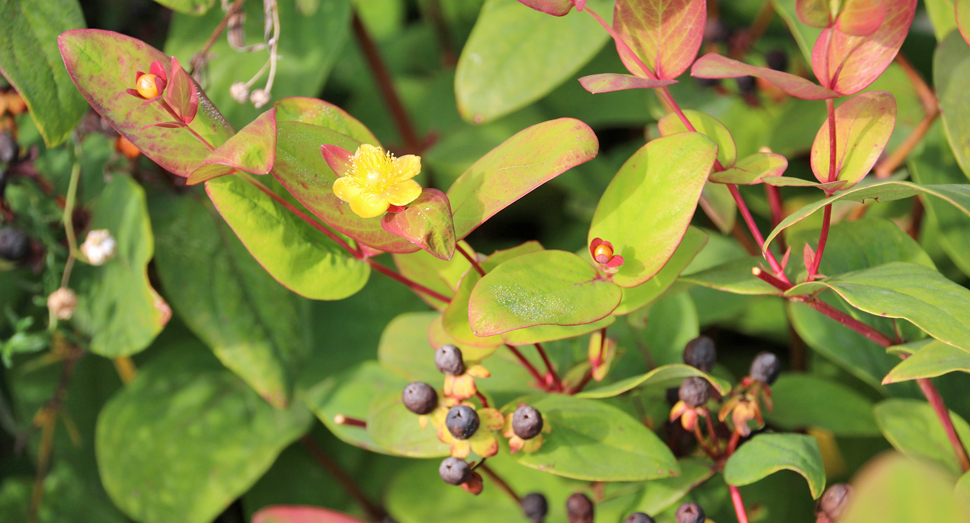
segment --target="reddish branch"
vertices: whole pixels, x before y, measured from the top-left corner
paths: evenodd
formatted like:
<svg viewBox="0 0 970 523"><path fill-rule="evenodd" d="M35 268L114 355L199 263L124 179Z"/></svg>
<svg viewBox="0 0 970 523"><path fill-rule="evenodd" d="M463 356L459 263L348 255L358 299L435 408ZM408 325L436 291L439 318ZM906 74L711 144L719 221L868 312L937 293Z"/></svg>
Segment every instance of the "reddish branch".
<svg viewBox="0 0 970 523"><path fill-rule="evenodd" d="M446 304L450 303L450 299L398 273L378 263L372 259L368 257L367 262L374 270L399 282L405 285L414 291L433 298Z"/></svg>
<svg viewBox="0 0 970 523"><path fill-rule="evenodd" d="M929 379L924 378L916 380L918 384L940 420L960 463L963 473L970 472L970 459L963 443L953 424L949 411L945 405L938 391Z"/></svg>
<svg viewBox="0 0 970 523"><path fill-rule="evenodd" d="M547 369L547 374L551 379L555 390L561 392L564 390L560 379L546 353L540 343L534 343L535 346Z"/></svg>
<svg viewBox="0 0 970 523"><path fill-rule="evenodd" d="M522 354L517 348L510 344L506 344L506 346L533 377L543 389L547 389L545 380L539 372Z"/></svg>
<svg viewBox="0 0 970 523"><path fill-rule="evenodd" d="M521 499L502 478L486 465L483 463L476 467L481 470L493 481L494 481L499 488L513 499L517 505L521 505Z"/></svg>
<svg viewBox="0 0 970 523"><path fill-rule="evenodd" d="M347 492L361 507L367 514L369 519L376 523L384 520L388 515L386 510L370 501L349 475L315 443L311 436L302 436L301 442L314 459L336 479Z"/></svg>

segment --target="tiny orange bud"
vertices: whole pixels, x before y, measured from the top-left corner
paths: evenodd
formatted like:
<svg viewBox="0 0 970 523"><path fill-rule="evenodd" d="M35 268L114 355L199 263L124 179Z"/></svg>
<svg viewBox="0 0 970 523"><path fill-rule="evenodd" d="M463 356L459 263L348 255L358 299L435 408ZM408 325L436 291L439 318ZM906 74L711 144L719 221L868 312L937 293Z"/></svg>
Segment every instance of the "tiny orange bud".
<svg viewBox="0 0 970 523"><path fill-rule="evenodd" d="M156 82L157 76L153 74L143 74L136 80L136 89L139 95L146 99L150 99L159 95L159 91Z"/></svg>
<svg viewBox="0 0 970 523"><path fill-rule="evenodd" d="M602 263L608 263L613 256L613 251L612 247L605 243L596 247L594 251L594 258L597 262Z"/></svg>
<svg viewBox="0 0 970 523"><path fill-rule="evenodd" d="M130 160L134 160L141 154L140 150L131 142L123 136L119 136L115 143L115 147L116 151L122 154Z"/></svg>

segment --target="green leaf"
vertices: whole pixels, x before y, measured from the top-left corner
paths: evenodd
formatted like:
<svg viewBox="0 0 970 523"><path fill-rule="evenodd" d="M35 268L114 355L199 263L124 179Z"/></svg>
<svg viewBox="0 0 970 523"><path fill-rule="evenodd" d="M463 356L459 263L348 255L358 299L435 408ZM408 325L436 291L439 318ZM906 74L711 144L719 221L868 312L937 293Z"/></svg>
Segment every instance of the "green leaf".
<svg viewBox="0 0 970 523"><path fill-rule="evenodd" d="M706 136L715 142L718 148L717 159L724 168L733 167L737 159L737 148L733 137L728 129L717 119L705 113L692 110L683 110L684 113L697 132ZM678 133L689 132L676 113L670 113L659 120L657 124L660 135L664 137Z"/></svg>
<svg viewBox="0 0 970 523"><path fill-rule="evenodd" d="M958 481L954 489L956 496L966 505L970 505L970 472L963 474Z"/></svg>
<svg viewBox="0 0 970 523"><path fill-rule="evenodd" d="M377 356L381 365L403 378L414 381L424 381L434 385L443 378L434 365L434 349L428 339L428 330L431 325L441 315L435 312L409 312L397 316L388 324L382 333ZM467 348L462 348L463 358L477 360L476 355L466 354Z"/></svg>
<svg viewBox="0 0 970 523"><path fill-rule="evenodd" d="M955 17L955 8L953 0L924 0L924 5L927 14L932 24L936 38L938 42L942 40L952 31L958 28Z"/></svg>
<svg viewBox="0 0 970 523"><path fill-rule="evenodd" d="M207 206L200 193L178 196L158 190L151 199L150 207L157 230L155 263L158 274L173 308L192 331L211 348L216 356L274 406L285 407L290 399L297 371L305 364L310 351L309 330L301 321L306 310L306 303L271 278L250 255L213 208Z"/></svg>
<svg viewBox="0 0 970 523"><path fill-rule="evenodd" d="M502 334L502 340L509 345L519 346L573 338L594 332L608 327L614 323L616 318L611 315L595 322L583 325L569 326L541 325L510 331Z"/></svg>
<svg viewBox="0 0 970 523"><path fill-rule="evenodd" d="M78 297L77 309L72 320L77 327L91 337L90 351L108 357L116 357L134 354L147 348L161 331L171 315L167 304L152 287L148 277L148 266L153 254L154 242L143 189L127 176L116 175L107 185L97 201L90 225L90 230L107 229L116 241L116 255L100 267L78 263L74 273L72 286Z"/></svg>
<svg viewBox="0 0 970 523"><path fill-rule="evenodd" d="M426 188L416 200L412 201L404 211L395 213L387 213L383 216L381 224L385 230L403 238L440 259L449 260L453 258L456 248L456 238L450 204L447 197L439 190Z"/></svg>
<svg viewBox="0 0 970 523"><path fill-rule="evenodd" d="M635 153L621 168L605 191L594 214L587 242L597 238L612 242L615 255L622 255L625 261L612 279L618 286L629 288L642 284L658 273L673 255L684 236L717 153L717 147L711 140L699 133L681 133L651 141Z"/></svg>
<svg viewBox="0 0 970 523"><path fill-rule="evenodd" d="M216 0L156 0L156 2L176 12L197 16L205 14L214 4Z"/></svg>
<svg viewBox="0 0 970 523"><path fill-rule="evenodd" d="M878 436L880 432L872 413L872 402L851 388L840 383L816 376L804 374L784 374L771 387L774 409L764 413L768 423L786 430L794 430L810 428L821 428L831 432L838 436L855 437Z"/></svg>
<svg viewBox="0 0 970 523"><path fill-rule="evenodd" d="M713 183L708 182L704 187L698 203L717 228L722 234L726 234L732 231L736 222L737 208L736 202L730 192L729 188L721 184Z"/></svg>
<svg viewBox="0 0 970 523"><path fill-rule="evenodd" d="M708 234L698 228L690 226L677 249L663 268L652 278L646 282L636 287L622 289L623 295L620 303L613 313L615 315L621 315L628 314L644 307L661 297L674 283L683 271L708 242Z"/></svg>
<svg viewBox="0 0 970 523"><path fill-rule="evenodd" d="M542 251L517 257L504 263L483 277L473 290L469 300L469 319L473 334L480 336L489 336L536 325L580 325L595 322L610 314L617 307L622 294L620 288L611 282L601 279L600 273L582 258L564 251Z"/></svg>
<svg viewBox="0 0 970 523"><path fill-rule="evenodd" d="M951 444L932 406L924 401L903 399L890 399L877 404L874 409L876 419L886 439L899 451L909 456L933 461L955 474L961 473L959 462ZM961 441L970 441L970 426L957 414L950 412L950 417Z"/></svg>
<svg viewBox="0 0 970 523"><path fill-rule="evenodd" d="M124 523L128 521L103 495L93 495L91 485L69 465L61 460L55 460L52 469L43 478L42 503L36 519L41 523L87 523L91 521L102 523ZM0 486L0 511L8 521L29 521L34 480L33 476L22 476L6 475Z"/></svg>
<svg viewBox="0 0 970 523"><path fill-rule="evenodd" d="M272 169L275 159L277 131L274 108L264 113L213 151L208 158L203 161L201 166L192 173L187 181L187 185L194 185L221 176L230 174L237 169L254 174L265 175Z"/></svg>
<svg viewBox="0 0 970 523"><path fill-rule="evenodd" d="M955 17L958 29L964 40L970 43L970 4L968 4L967 0L955 0Z"/></svg>
<svg viewBox="0 0 970 523"><path fill-rule="evenodd" d="M870 170L886 147L896 122L896 102L891 93L883 91L872 91L855 95L835 109L836 160L833 174L831 171L829 122L825 122L820 128L812 147L811 156L811 166L816 177L820 182L841 181L848 182L840 188L846 189L859 182Z"/></svg>
<svg viewBox="0 0 970 523"><path fill-rule="evenodd" d="M894 262L873 268L856 271L828 278L822 281L798 285L786 292L786 296L803 296L827 288L832 289L853 306L875 315L909 320L935 338L970 352L970 290L952 282L933 269L918 264L899 262Z"/></svg>
<svg viewBox="0 0 970 523"><path fill-rule="evenodd" d="M861 202L867 199L874 199L880 202L886 202L910 197L919 194L929 195L942 199L956 207L970 217L970 185L920 185L908 182L898 181L886 181L855 187L809 204L791 214L778 225L765 240L764 248L767 249L771 241L784 230L808 217L826 205L842 200Z"/></svg>
<svg viewBox="0 0 970 523"><path fill-rule="evenodd" d="M220 178L206 182L206 191L220 213L253 256L280 283L296 293L311 299L338 300L352 295L363 287L369 275L369 266L364 262L353 258L348 252L245 180L234 176Z"/></svg>
<svg viewBox="0 0 970 523"><path fill-rule="evenodd" d="M970 353L937 340L931 340L893 369L883 380L883 384L894 383L910 380L935 377L952 372L958 371L970 373Z"/></svg>
<svg viewBox="0 0 970 523"><path fill-rule="evenodd" d="M149 523L167 522L204 523L211 521L252 485L272 464L279 452L307 430L311 417L302 405L295 405L288 410L278 410L264 402L253 390L220 364L202 347L191 343L172 347L140 369L137 378L107 404L99 417L95 445L103 484L116 505L132 519Z"/></svg>
<svg viewBox="0 0 970 523"><path fill-rule="evenodd" d="M660 79L672 79L681 75L695 59L703 39L706 17L706 7L704 2L677 0L618 0L616 4L614 26L616 32L629 48L617 45L618 53L629 71L638 76L649 77L654 76ZM635 58L629 55L631 50L650 71L643 71Z"/></svg>
<svg viewBox="0 0 970 523"><path fill-rule="evenodd" d="M589 481L640 481L674 476L680 473L678 464L669 450L653 432L621 410L601 402L565 395L538 395L523 398L503 407L503 412L510 412L521 402L527 403L542 412L544 420L552 427L551 433L543 435L544 440L540 449L533 453L518 452L513 456L520 464L560 476Z"/></svg>
<svg viewBox="0 0 970 523"><path fill-rule="evenodd" d="M4 36L0 46L0 72L24 99L36 124L48 147L57 146L65 140L87 111L87 105L73 84L62 63L55 37L65 31L85 27L85 21L77 0L60 0L52 2L35 2L20 0L8 0L0 4L0 31Z"/></svg>
<svg viewBox="0 0 970 523"><path fill-rule="evenodd" d="M444 311L442 319L442 325L445 331L458 342L462 347L467 346L488 350L490 352L503 343L501 336L497 335L484 336L480 337L473 332L469 312L470 299L476 286L483 278L476 270L468 270L462 278L459 286L454 296Z"/></svg>
<svg viewBox="0 0 970 523"><path fill-rule="evenodd" d="M319 418L334 435L347 443L373 452L387 453L382 446L375 442L366 429L344 424L339 426L334 420L337 415L360 420L367 420L371 403L378 396L385 393L395 393L399 395L408 382L386 369L376 362L369 360L343 372L329 377L303 391L300 396L305 405Z"/></svg>
<svg viewBox="0 0 970 523"><path fill-rule="evenodd" d="M964 172L970 176L970 112L965 103L965 93L962 89L970 79L970 48L958 32L952 32L940 41L934 54L933 71L933 78L946 134L957 160Z"/></svg>
<svg viewBox="0 0 970 523"><path fill-rule="evenodd" d="M436 458L450 455L450 447L439 440L434 426L429 420L425 428L421 428L418 416L407 409L402 402L400 390L380 392L374 396L368 412L366 430L370 438L391 454L417 458Z"/></svg>
<svg viewBox="0 0 970 523"><path fill-rule="evenodd" d="M460 114L468 121L478 124L494 120L541 98L575 73L601 49L609 37L593 19L584 13L575 12L559 18L528 9L515 0L488 0L482 8L471 34L462 50L455 75L455 90ZM602 12L606 2L595 1L590 3Z"/></svg>
<svg viewBox="0 0 970 523"><path fill-rule="evenodd" d="M272 89L273 99L297 96L315 96L320 93L329 74L344 48L350 31L351 0L333 0L319 3L319 7L311 14L302 13L293 2L281 2L277 4L281 29L278 50L282 58L276 63L275 78ZM209 82L206 87L214 103L222 109L229 121L239 128L255 119L263 111L250 103L240 104L231 97L230 88L234 82L247 82L256 75L269 59L267 50L256 52L240 52L232 49L226 38L218 38L209 50L211 56L206 64ZM221 9L214 9L202 16L176 14L172 19L164 49L167 54L177 56L182 63L189 64L193 56L204 46L212 31L221 21L225 14ZM247 45L263 43L264 25L264 6L259 2L246 2L241 10L245 13L244 31ZM253 90L266 86L266 75L249 88Z"/></svg>
<svg viewBox="0 0 970 523"><path fill-rule="evenodd" d="M598 141L592 130L583 122L569 118L560 118L531 126L517 133L477 161L454 182L447 192L452 207L457 238L462 239L495 214L541 185L569 169L592 159L598 153Z"/></svg>
<svg viewBox="0 0 970 523"><path fill-rule="evenodd" d="M776 178L781 176L787 168L788 162L784 156L773 153L763 153L759 152L741 159L731 168L711 173L710 181L717 183L747 185L761 183L764 178Z"/></svg>
<svg viewBox="0 0 970 523"><path fill-rule="evenodd" d="M648 514L659 514L674 505L695 487L699 485L714 475L716 468L710 460L697 458L683 458L678 462L682 473L676 477L658 479L647 482L635 506L626 512L642 512Z"/></svg>
<svg viewBox="0 0 970 523"><path fill-rule="evenodd" d="M814 44L821 33L820 29L809 26L801 22L798 18L796 12L796 4L797 0L771 0L776 11L788 27L795 39L806 63L810 63Z"/></svg>
<svg viewBox="0 0 970 523"><path fill-rule="evenodd" d="M722 395L726 395L731 389L731 384L727 381L704 373L696 368L681 364L669 364L654 369L644 374L620 380L605 386L583 391L575 395L582 398L599 399L614 397L634 389L648 387L663 388L678 386L688 377L701 377L707 379Z"/></svg>
<svg viewBox="0 0 970 523"><path fill-rule="evenodd" d="M759 434L739 447L737 451L729 458L724 468L724 479L729 485L740 486L754 483L774 473L784 469L792 470L804 476L808 482L813 498L818 499L824 491L826 477L818 442L814 437L800 434Z"/></svg>
<svg viewBox="0 0 970 523"><path fill-rule="evenodd" d="M197 117L185 128L144 127L149 125L172 120L172 116L157 102L145 105L143 99L126 93L126 89L133 88L138 71L147 71L153 61L159 61L170 75L170 58L142 41L109 31L80 29L66 32L58 36L58 42L65 65L75 84L93 108L113 127L146 155L165 169L179 176L187 177L210 155L211 149L202 144L189 129L215 147L220 146L235 133L233 129L200 88L196 86L199 102Z"/></svg>
<svg viewBox="0 0 970 523"><path fill-rule="evenodd" d="M761 267L764 263L762 257L751 257L732 260L715 267L680 277L678 281L707 287L736 294L749 295L760 295L779 294L778 289L752 274L752 269Z"/></svg>

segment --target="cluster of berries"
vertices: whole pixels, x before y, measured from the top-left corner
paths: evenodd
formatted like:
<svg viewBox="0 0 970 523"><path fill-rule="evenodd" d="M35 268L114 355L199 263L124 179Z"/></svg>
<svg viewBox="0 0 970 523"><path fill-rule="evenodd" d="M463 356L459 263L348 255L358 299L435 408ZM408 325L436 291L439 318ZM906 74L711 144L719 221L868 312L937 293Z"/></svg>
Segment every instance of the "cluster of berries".
<svg viewBox="0 0 970 523"><path fill-rule="evenodd" d="M583 493L573 493L566 501L566 510L569 523L594 523L594 505L591 499ZM533 523L542 523L548 511L548 501L542 493L531 493L522 498L520 505L526 517ZM677 509L675 519L676 523L703 523L707 520L703 509L695 503L684 503ZM623 523L654 523L654 518L642 512L631 513Z"/></svg>

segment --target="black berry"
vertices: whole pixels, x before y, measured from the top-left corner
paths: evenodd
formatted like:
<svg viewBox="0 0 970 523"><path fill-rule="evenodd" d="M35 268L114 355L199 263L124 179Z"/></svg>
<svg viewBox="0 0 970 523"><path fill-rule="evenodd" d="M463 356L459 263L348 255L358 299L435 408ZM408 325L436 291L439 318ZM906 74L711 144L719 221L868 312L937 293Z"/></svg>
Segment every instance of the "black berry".
<svg viewBox="0 0 970 523"><path fill-rule="evenodd" d="M452 485L459 485L467 481L471 478L472 471L469 465L463 460L453 457L449 457L444 459L439 467L439 474L444 481Z"/></svg>
<svg viewBox="0 0 970 523"><path fill-rule="evenodd" d="M29 241L26 235L18 230L9 227L0 229L0 257L9 261L20 261L27 257L29 253Z"/></svg>
<svg viewBox="0 0 970 523"><path fill-rule="evenodd" d="M716 351L714 342L710 337L702 335L688 342L683 353L683 360L686 364L696 368L706 373L712 370L716 361Z"/></svg>
<svg viewBox="0 0 970 523"><path fill-rule="evenodd" d="M407 409L416 414L422 415L431 413L436 407L438 402L437 392L428 384L421 382L412 382L403 389L402 396L402 400Z"/></svg>
<svg viewBox="0 0 970 523"><path fill-rule="evenodd" d="M446 426L454 437L460 440L464 440L472 437L479 427L480 423L480 419L474 409L464 405L458 405L450 409L446 418Z"/></svg>
<svg viewBox="0 0 970 523"><path fill-rule="evenodd" d="M756 88L755 79L753 76L742 76L735 79L737 85L740 92L746 94L755 92L755 86Z"/></svg>
<svg viewBox="0 0 970 523"><path fill-rule="evenodd" d="M835 484L828 488L820 500L820 507L823 513L833 521L837 521L841 516L844 511L848 500L852 497L853 489L850 485L844 484Z"/></svg>
<svg viewBox="0 0 970 523"><path fill-rule="evenodd" d="M439 371L445 374L452 375L462 375L465 371L465 367L462 356L461 350L457 347L448 343L439 348L435 353L435 364Z"/></svg>
<svg viewBox="0 0 970 523"><path fill-rule="evenodd" d="M677 509L675 519L676 523L702 523L706 520L706 516L702 508L695 503L684 503Z"/></svg>
<svg viewBox="0 0 970 523"><path fill-rule="evenodd" d="M788 67L788 58L787 54L784 50L775 48L769 51L765 57L767 66L771 69L779 71L787 71Z"/></svg>
<svg viewBox="0 0 970 523"><path fill-rule="evenodd" d="M0 163L8 163L16 159L18 155L19 149L18 145L14 139L7 132L0 132Z"/></svg>
<svg viewBox="0 0 970 523"><path fill-rule="evenodd" d="M533 522L541 522L545 517L548 511L548 504L545 496L540 493L530 493L522 498L521 502L521 506L526 517Z"/></svg>
<svg viewBox="0 0 970 523"><path fill-rule="evenodd" d="M698 407L704 405L709 399L709 388L708 383L705 379L697 377L690 377L685 379L680 388L678 393L679 399L691 407Z"/></svg>
<svg viewBox="0 0 970 523"><path fill-rule="evenodd" d="M750 368L749 375L755 379L769 384L773 384L780 374L781 368L779 360L775 354L768 352L761 352L755 358Z"/></svg>
<svg viewBox="0 0 970 523"><path fill-rule="evenodd" d="M543 421L541 413L532 406L524 405L517 408L513 415L512 424L512 429L516 436L525 440L529 440L540 434L543 428Z"/></svg>
<svg viewBox="0 0 970 523"><path fill-rule="evenodd" d="M590 499L585 495L581 493L575 493L568 498L566 503L567 513L569 523L592 523L594 515L593 505Z"/></svg>
<svg viewBox="0 0 970 523"><path fill-rule="evenodd" d="M642 512L638 512L632 514L625 519L623 523L655 523L654 519L648 515Z"/></svg>
<svg viewBox="0 0 970 523"><path fill-rule="evenodd" d="M722 43L727 41L731 33L730 27L720 19L714 19L712 18L707 20L704 32L704 41L711 43Z"/></svg>

